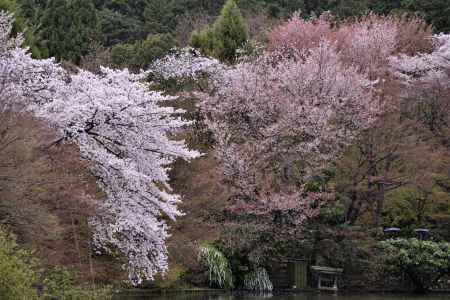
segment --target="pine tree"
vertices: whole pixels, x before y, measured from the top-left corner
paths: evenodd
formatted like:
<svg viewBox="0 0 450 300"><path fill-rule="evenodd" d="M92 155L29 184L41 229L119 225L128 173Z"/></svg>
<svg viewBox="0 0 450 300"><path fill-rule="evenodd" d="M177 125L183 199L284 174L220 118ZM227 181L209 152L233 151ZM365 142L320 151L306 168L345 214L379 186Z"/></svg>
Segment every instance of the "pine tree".
<svg viewBox="0 0 450 300"><path fill-rule="evenodd" d="M427 0L429 1L411 0L407 1L403 0L401 3L403 8L410 11L414 11L424 16L426 21L432 24L436 32L450 32L450 6L448 0Z"/></svg>
<svg viewBox="0 0 450 300"><path fill-rule="evenodd" d="M69 1L61 0L50 0L47 5L43 13L41 31L41 37L48 52L48 56L53 56L60 60L68 60L75 63L79 62L81 57L89 53L91 43L97 32L97 14L92 0L73 0Z"/></svg>
<svg viewBox="0 0 450 300"><path fill-rule="evenodd" d="M146 29L147 32L152 34L163 33L169 33L176 25L176 17L173 13L173 1L147 0L147 1L144 13L144 17Z"/></svg>
<svg viewBox="0 0 450 300"><path fill-rule="evenodd" d="M191 37L191 44L192 46L200 49L204 54L214 56L219 58L222 60L230 62L234 61L236 56L236 50L242 46L248 39L247 25L235 1L233 0L227 0L219 16L213 25L199 32L194 32Z"/></svg>
<svg viewBox="0 0 450 300"><path fill-rule="evenodd" d="M214 24L213 28L218 44L218 48L215 50L218 57L227 61L231 61L234 60L236 54L236 50L246 42L248 37L247 28L245 21L240 12L239 8L234 0L228 0L223 7L220 15Z"/></svg>

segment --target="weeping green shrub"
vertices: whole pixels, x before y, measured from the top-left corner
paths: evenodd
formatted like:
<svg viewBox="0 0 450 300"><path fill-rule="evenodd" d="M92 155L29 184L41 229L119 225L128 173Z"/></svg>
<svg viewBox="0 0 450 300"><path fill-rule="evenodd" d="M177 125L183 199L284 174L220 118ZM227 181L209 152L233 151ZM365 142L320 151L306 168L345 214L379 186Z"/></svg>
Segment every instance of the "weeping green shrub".
<svg viewBox="0 0 450 300"><path fill-rule="evenodd" d="M244 288L248 290L257 291L272 291L273 289L273 285L265 268L259 268L254 271L245 275L244 280Z"/></svg>
<svg viewBox="0 0 450 300"><path fill-rule="evenodd" d="M37 280L37 275L35 271L36 263L32 256L31 252L20 248L17 244L15 237L7 232L4 228L0 227L0 297L2 300L33 299L38 299L37 291L33 287Z"/></svg>
<svg viewBox="0 0 450 300"><path fill-rule="evenodd" d="M221 288L225 288L229 289L233 288L233 279L232 274L229 263L227 259L218 249L211 245L207 244L202 244L204 245L200 245L199 252L199 260L203 262L206 266L208 268L210 285L213 286L217 286Z"/></svg>

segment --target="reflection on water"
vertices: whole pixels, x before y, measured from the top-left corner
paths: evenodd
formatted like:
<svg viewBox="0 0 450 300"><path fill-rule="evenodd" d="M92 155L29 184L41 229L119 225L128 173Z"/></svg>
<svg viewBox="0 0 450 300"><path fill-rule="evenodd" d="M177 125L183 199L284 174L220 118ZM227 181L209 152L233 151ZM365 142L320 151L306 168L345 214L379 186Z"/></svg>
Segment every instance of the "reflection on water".
<svg viewBox="0 0 450 300"><path fill-rule="evenodd" d="M345 295L323 294L310 293L294 294L254 294L242 293L238 294L210 293L173 293L159 294L144 292L135 292L131 293L124 293L116 296L113 300L258 300L262 299L279 300L410 300L450 300L450 295L420 295L398 294L363 294Z"/></svg>

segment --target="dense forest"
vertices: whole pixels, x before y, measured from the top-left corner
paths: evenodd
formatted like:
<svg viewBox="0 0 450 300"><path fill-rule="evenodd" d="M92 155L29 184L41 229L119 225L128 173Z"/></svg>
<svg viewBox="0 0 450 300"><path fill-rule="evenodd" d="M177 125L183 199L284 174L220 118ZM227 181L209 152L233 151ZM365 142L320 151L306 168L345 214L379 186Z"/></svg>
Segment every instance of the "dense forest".
<svg viewBox="0 0 450 300"><path fill-rule="evenodd" d="M413 289L420 292L448 287L450 272L450 5L448 0L132 0L0 0L0 282L0 299L110 299L114 289L145 288L159 290L199 287L254 290L271 290L278 287L273 276L281 262L291 258L304 259L311 264L344 269L339 285L349 290L392 290ZM417 231L428 235L418 240Z"/></svg>
<svg viewBox="0 0 450 300"><path fill-rule="evenodd" d="M177 46L184 47L189 43L191 32L204 28L217 15L225 0L172 0L168 1L148 0L127 1L123 0L100 1L88 0L67 1L59 0L1 0L0 8L14 12L18 30L27 29L27 42L36 57L51 57L80 64L82 58L91 57L97 55L105 60L103 64L110 62L117 66L131 66L135 68L145 67L154 59L163 56L168 49ZM236 2L242 10L248 24L251 37L260 36L263 40L265 31L274 24L289 17L293 12L300 12L305 17L329 11L339 18L358 16L373 12L379 14L400 14L407 13L421 15L436 32L445 32L450 30L449 6L446 0L419 1L409 0L338 0L334 1L324 0L241 0ZM105 50L112 51L106 58Z"/></svg>

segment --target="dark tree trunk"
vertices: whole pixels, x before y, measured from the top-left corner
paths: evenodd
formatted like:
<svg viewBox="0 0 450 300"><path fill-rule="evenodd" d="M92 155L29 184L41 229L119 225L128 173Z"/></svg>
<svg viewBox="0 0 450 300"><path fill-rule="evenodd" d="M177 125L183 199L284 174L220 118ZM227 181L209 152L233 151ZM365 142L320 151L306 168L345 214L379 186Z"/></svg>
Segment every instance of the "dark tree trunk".
<svg viewBox="0 0 450 300"><path fill-rule="evenodd" d="M351 195L351 201L346 214L346 222L347 222L351 225L355 223L359 215L361 207L361 202L358 198L356 187L357 186L353 186L353 189Z"/></svg>
<svg viewBox="0 0 450 300"><path fill-rule="evenodd" d="M378 184L378 192L376 196L376 207L374 219L375 226L379 226L380 224L381 215L383 211L384 207L385 187L386 186L382 183L380 184Z"/></svg>

